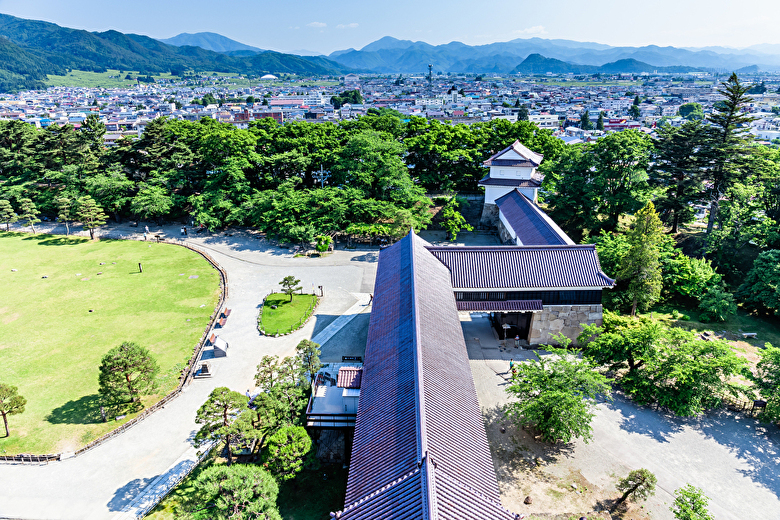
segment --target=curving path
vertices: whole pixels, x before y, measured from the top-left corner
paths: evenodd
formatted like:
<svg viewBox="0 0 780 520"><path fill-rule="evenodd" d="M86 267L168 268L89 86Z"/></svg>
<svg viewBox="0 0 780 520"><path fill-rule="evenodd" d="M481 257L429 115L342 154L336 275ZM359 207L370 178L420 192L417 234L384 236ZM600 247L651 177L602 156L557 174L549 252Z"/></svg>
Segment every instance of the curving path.
<svg viewBox="0 0 780 520"><path fill-rule="evenodd" d="M210 379L196 380L176 399L131 429L80 456L60 462L40 466L0 464L0 518L29 519L98 519L124 517L139 504L138 497L159 478L181 469L196 456L191 441L196 431L195 413L214 387L225 386L240 392L254 388L253 377L257 363L263 355L291 355L300 339L316 337L320 334L333 340L323 346L323 359L334 359L359 348L360 336L351 327L342 334L334 333L334 329L348 325L349 320L343 318L332 327L327 327L347 310L351 316L367 311L362 307L366 293L372 292L378 251L337 251L329 257L317 259L293 258L289 250L276 248L246 232L232 232L233 236L221 235L188 238L188 243L206 251L227 271L229 287L227 306L232 309L231 317L219 335L230 343L229 356L212 362L216 374ZM325 296L315 315L304 328L289 336L271 339L260 336L256 328L258 305L264 295L279 288L278 282L289 273L301 279L303 288L324 285ZM101 236L121 238L137 238L137 229L119 225L104 231ZM178 238L178 227L162 229L170 238ZM44 227L43 232L59 232L60 228Z"/></svg>

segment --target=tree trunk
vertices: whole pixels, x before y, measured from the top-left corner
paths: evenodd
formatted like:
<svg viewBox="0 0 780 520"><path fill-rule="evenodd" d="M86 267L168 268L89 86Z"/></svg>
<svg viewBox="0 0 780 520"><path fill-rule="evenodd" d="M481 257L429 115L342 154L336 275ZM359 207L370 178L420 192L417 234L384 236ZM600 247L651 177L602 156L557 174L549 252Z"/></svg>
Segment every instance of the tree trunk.
<svg viewBox="0 0 780 520"><path fill-rule="evenodd" d="M33 234L37 234L36 233L35 229L34 224L31 223L31 225L30 223Z"/></svg>
<svg viewBox="0 0 780 520"><path fill-rule="evenodd" d="M66 236L69 236L69 225L67 221L65 221L66 229Z"/></svg>
<svg viewBox="0 0 780 520"><path fill-rule="evenodd" d="M230 446L230 438L229 434L226 438L226 442L227 460L227 464L229 467L232 463L232 454Z"/></svg>
<svg viewBox="0 0 780 520"><path fill-rule="evenodd" d="M7 415L4 411L2 414L3 417L6 434L5 437L9 437L10 435L9 429L8 428Z"/></svg>
<svg viewBox="0 0 780 520"><path fill-rule="evenodd" d="M713 200L715 201L711 201L711 206L709 212L707 228L707 235L711 234L714 227L715 221L719 212L719 204L717 200Z"/></svg>
<svg viewBox="0 0 780 520"><path fill-rule="evenodd" d="M642 483L637 483L637 484L628 490L624 492L620 499L619 498L613 506L612 511L616 510L627 498L628 496L636 491L641 484Z"/></svg>
<svg viewBox="0 0 780 520"><path fill-rule="evenodd" d="M135 401L135 397L133 393L132 383L131 382L129 377L129 373L125 373L126 380L128 388L128 389L131 399L130 401L131 403Z"/></svg>
<svg viewBox="0 0 780 520"><path fill-rule="evenodd" d="M94 228L89 227L90 236L91 240L94 240Z"/></svg>
<svg viewBox="0 0 780 520"><path fill-rule="evenodd" d="M634 296L633 301L631 313L631 316L635 316L638 303L638 299L637 296Z"/></svg>
<svg viewBox="0 0 780 520"><path fill-rule="evenodd" d="M678 210L674 210L673 214L672 229L671 228L672 234L676 235L678 232L679 217Z"/></svg>

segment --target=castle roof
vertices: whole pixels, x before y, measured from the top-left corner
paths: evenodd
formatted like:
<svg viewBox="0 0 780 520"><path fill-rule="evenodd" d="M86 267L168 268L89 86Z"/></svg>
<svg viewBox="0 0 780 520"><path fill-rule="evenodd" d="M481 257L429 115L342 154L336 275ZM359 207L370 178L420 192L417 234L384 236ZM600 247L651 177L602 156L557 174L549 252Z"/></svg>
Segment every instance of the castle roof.
<svg viewBox="0 0 780 520"><path fill-rule="evenodd" d="M495 154L482 163L486 166L504 166L527 167L538 167L541 163L543 159L543 155L535 153L516 140L513 144Z"/></svg>

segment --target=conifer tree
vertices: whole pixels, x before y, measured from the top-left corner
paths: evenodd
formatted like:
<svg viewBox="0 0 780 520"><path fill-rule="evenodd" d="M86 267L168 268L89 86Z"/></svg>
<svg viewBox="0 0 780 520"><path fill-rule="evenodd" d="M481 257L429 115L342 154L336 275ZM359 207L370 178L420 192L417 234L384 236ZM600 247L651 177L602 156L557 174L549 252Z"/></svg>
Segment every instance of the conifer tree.
<svg viewBox="0 0 780 520"><path fill-rule="evenodd" d="M94 239L94 231L96 228L105 224L107 219L107 218L101 207L99 207L91 196L85 196L78 199L77 204L77 217L82 222L84 230L89 230L91 239Z"/></svg>
<svg viewBox="0 0 780 520"><path fill-rule="evenodd" d="M15 222L18 220L18 216L16 214L13 210L11 203L7 200L0 200L0 222L6 223L6 232L10 231L10 224Z"/></svg>
<svg viewBox="0 0 780 520"><path fill-rule="evenodd" d="M592 124L590 121L589 115L589 111L585 110L581 117L581 129L586 130L591 130L592 128Z"/></svg>
<svg viewBox="0 0 780 520"><path fill-rule="evenodd" d="M662 286L662 276L660 258L660 245L663 233L663 226L656 212L652 202L648 202L643 208L636 213L634 225L627 235L630 248L624 260L619 277L629 281L628 293L632 300L632 306L631 315L635 315L638 308L645 310L659 299Z"/></svg>
<svg viewBox="0 0 780 520"><path fill-rule="evenodd" d="M20 221L24 221L25 225L30 226L34 234L36 233L34 224L41 222L38 216L40 212L30 198L24 198L19 200L20 204L20 209L18 218Z"/></svg>
<svg viewBox="0 0 780 520"><path fill-rule="evenodd" d="M600 111L599 114L596 125L596 129L600 131L604 131L604 121L603 112Z"/></svg>

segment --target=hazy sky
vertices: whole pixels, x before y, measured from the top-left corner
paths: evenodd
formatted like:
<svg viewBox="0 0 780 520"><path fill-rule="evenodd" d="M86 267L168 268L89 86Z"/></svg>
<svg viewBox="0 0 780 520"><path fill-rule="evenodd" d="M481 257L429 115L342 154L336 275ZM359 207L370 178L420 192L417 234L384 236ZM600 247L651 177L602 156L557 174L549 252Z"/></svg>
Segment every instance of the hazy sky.
<svg viewBox="0 0 780 520"><path fill-rule="evenodd" d="M473 45L535 36L599 42L614 45L730 46L743 47L761 43L780 43L780 32L776 28L780 15L780 2L776 0L738 2L734 0L657 0L650 2L632 2L624 0L561 0L553 1L487 0L478 2L458 0L397 0L380 2L351 0L295 0L289 1L235 0L0 0L0 12L26 18L49 21L64 26L95 31L112 29L164 38L184 32L215 32L257 47L286 51L305 49L326 53L351 47L359 48L383 36L425 41L434 45L456 40Z"/></svg>

